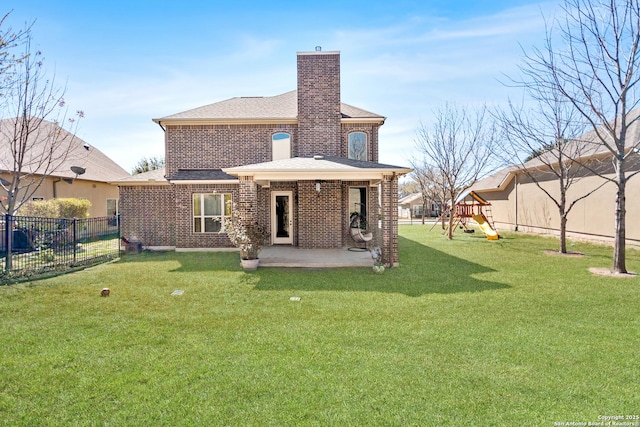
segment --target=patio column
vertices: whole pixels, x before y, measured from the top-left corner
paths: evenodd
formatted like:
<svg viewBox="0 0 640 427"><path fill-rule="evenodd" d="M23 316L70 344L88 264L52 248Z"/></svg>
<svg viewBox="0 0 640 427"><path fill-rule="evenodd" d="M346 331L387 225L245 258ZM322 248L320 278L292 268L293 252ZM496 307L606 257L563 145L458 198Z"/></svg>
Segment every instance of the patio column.
<svg viewBox="0 0 640 427"><path fill-rule="evenodd" d="M252 177L239 176L239 199L237 202L238 209L242 212L245 218L250 221L257 221L258 191L257 186Z"/></svg>
<svg viewBox="0 0 640 427"><path fill-rule="evenodd" d="M397 240L398 232L398 214L397 210L398 200L398 179L397 175L384 175L381 185L382 231L382 250L383 262L390 267L398 264L398 244Z"/></svg>

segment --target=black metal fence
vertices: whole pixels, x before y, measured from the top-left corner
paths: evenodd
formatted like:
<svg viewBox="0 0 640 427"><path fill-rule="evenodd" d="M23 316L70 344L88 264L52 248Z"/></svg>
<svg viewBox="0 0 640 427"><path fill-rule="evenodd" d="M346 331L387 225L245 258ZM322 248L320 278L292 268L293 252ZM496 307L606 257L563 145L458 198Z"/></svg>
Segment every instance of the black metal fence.
<svg viewBox="0 0 640 427"><path fill-rule="evenodd" d="M63 271L86 265L96 264L118 257L120 249L120 229L118 216L93 218L49 218L5 215L0 218L0 283L15 279L37 275L52 271Z"/></svg>

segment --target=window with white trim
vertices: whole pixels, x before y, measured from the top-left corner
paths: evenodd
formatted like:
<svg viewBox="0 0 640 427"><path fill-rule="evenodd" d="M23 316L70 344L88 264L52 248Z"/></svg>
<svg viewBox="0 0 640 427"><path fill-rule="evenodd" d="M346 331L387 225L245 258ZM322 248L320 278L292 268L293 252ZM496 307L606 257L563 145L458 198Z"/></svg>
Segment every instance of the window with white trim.
<svg viewBox="0 0 640 427"><path fill-rule="evenodd" d="M232 212L232 203L231 205L232 195L229 193L197 193L193 195L193 209L194 227L193 229L195 233L219 233L223 231L222 220L225 217L230 217Z"/></svg>
<svg viewBox="0 0 640 427"><path fill-rule="evenodd" d="M291 158L291 134L282 132L278 132L272 135L272 160L279 160Z"/></svg>
<svg viewBox="0 0 640 427"><path fill-rule="evenodd" d="M113 216L117 215L118 211L118 199L108 199L110 198L106 199L106 216Z"/></svg>
<svg viewBox="0 0 640 427"><path fill-rule="evenodd" d="M366 133L362 132L353 132L348 135L348 158L351 159L367 161L367 137Z"/></svg>

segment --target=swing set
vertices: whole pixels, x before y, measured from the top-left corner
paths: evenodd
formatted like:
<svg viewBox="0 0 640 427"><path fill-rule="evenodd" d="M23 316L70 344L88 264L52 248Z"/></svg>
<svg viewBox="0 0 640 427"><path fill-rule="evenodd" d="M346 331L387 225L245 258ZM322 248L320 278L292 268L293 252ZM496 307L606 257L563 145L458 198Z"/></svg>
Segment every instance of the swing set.
<svg viewBox="0 0 640 427"><path fill-rule="evenodd" d="M442 234L447 233L452 226L454 232L458 227L464 229L465 232L474 232L474 229L469 228L468 224L470 219L473 219L486 236L488 240L498 240L499 236L493 224L491 209L491 204L473 191L467 191L460 195L455 204L455 209L448 207L438 219L438 221L430 228L433 229L437 223L443 220L448 213L450 216L453 210L453 214Z"/></svg>

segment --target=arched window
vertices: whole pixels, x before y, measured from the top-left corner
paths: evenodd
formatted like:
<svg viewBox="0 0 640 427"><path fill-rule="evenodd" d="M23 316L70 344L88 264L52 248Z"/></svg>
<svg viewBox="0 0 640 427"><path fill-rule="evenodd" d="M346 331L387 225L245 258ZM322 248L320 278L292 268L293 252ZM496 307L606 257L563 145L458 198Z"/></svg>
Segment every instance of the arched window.
<svg viewBox="0 0 640 427"><path fill-rule="evenodd" d="M368 161L367 152L367 137L366 133L362 132L353 132L348 135L348 158L358 160Z"/></svg>
<svg viewBox="0 0 640 427"><path fill-rule="evenodd" d="M291 136L289 133L279 132L272 135L272 160L278 160L291 158Z"/></svg>

